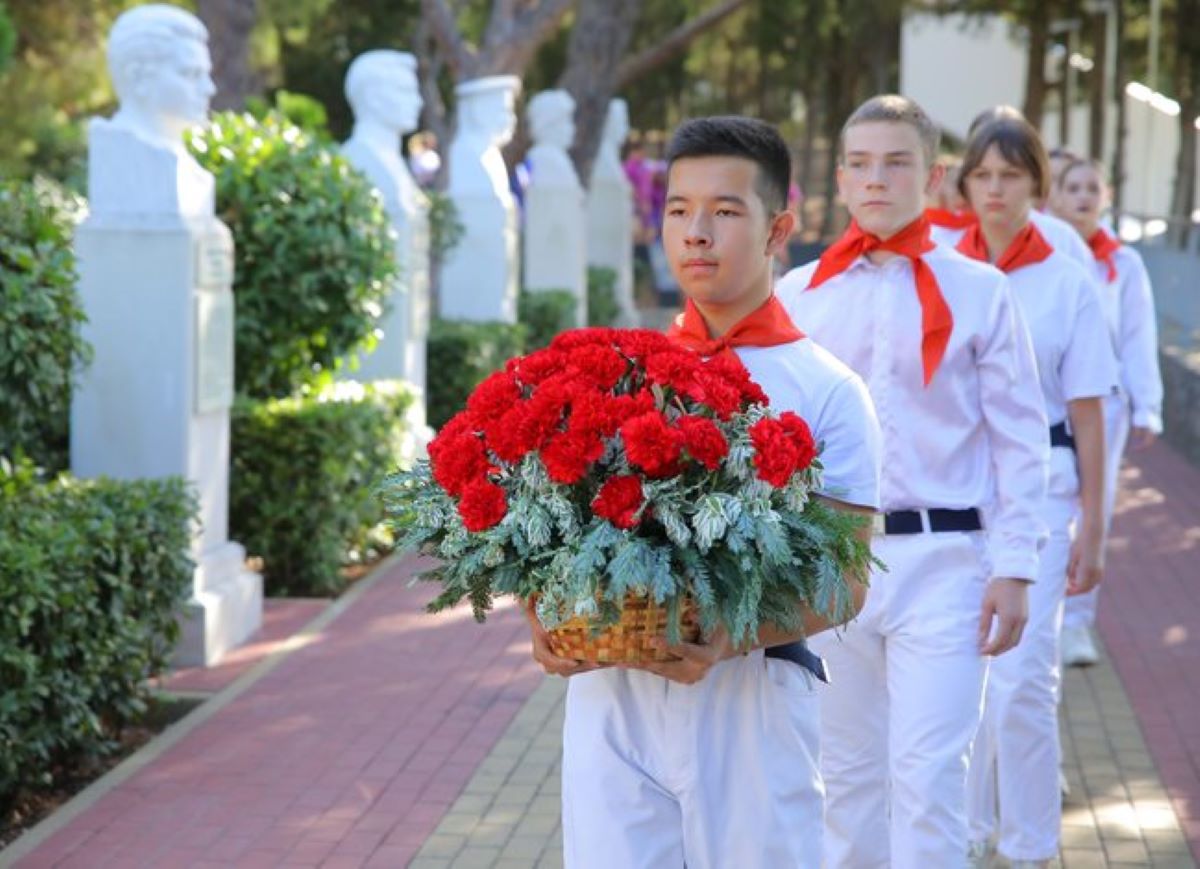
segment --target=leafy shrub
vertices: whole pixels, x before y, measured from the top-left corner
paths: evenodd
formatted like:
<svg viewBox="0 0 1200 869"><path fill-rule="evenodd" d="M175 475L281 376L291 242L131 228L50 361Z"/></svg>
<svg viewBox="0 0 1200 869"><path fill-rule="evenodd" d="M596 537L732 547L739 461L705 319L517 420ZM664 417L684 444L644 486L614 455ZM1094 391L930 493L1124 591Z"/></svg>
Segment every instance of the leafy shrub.
<svg viewBox="0 0 1200 869"><path fill-rule="evenodd" d="M448 195L440 191L430 190L426 192L429 202L429 218L431 259L435 262L441 262L449 252L459 244L465 232L465 228L461 221L456 205Z"/></svg>
<svg viewBox="0 0 1200 869"><path fill-rule="evenodd" d="M576 298L567 290L551 290L550 291L522 292L518 301L518 319L527 328L526 349L530 351L548 346L556 335L575 326Z"/></svg>
<svg viewBox="0 0 1200 869"><path fill-rule="evenodd" d="M0 75L3 75L12 59L16 43L16 31L4 2L0 2Z"/></svg>
<svg viewBox="0 0 1200 869"><path fill-rule="evenodd" d="M235 343L237 388L240 394L261 398L285 396L314 383L355 349L369 350L375 341L372 333L396 273L393 231L377 191L338 154L273 112L260 121L248 114L223 113L205 130L192 134L189 144L200 163L216 176L218 211L237 239L235 289L237 304Z"/></svg>
<svg viewBox="0 0 1200 869"><path fill-rule="evenodd" d="M232 449L230 495L231 536L263 560L263 578L268 595L330 595L342 590L341 566L362 557L373 543L372 534L384 516L373 490L375 483L399 464L404 417L413 397L400 382L379 381L368 385L342 381L310 395L270 400L239 399L232 410Z"/></svg>
<svg viewBox="0 0 1200 869"><path fill-rule="evenodd" d="M430 427L439 428L463 407L471 391L491 373L502 368L508 359L525 351L526 329L524 325L495 322L474 322L433 319L427 341L427 416Z"/></svg>
<svg viewBox="0 0 1200 869"><path fill-rule="evenodd" d="M321 102L308 95L281 89L275 92L271 103L261 96L251 96L246 100L247 111L257 119L264 120L274 111L288 121L319 140L326 142L333 142L328 127L328 113Z"/></svg>
<svg viewBox="0 0 1200 869"><path fill-rule="evenodd" d="M616 321L620 311L616 296L617 272L611 268L594 266L589 266L587 272L587 316L588 326L611 327Z"/></svg>
<svg viewBox="0 0 1200 869"><path fill-rule="evenodd" d="M76 203L46 181L27 184L12 183L0 186L0 432L0 455L26 454L42 466L55 470L67 467L70 394L75 373L90 359L90 349L80 333L85 317L76 290L77 279L72 241Z"/></svg>
<svg viewBox="0 0 1200 869"><path fill-rule="evenodd" d="M16 464L0 460L0 686L0 811L26 787L52 785L56 769L84 757L104 754L121 727L145 710L147 678L163 669L178 634L177 614L191 591L193 564L189 557L191 526L197 517L197 503L183 480L81 481L65 476L51 483L40 482L27 460Z"/></svg>

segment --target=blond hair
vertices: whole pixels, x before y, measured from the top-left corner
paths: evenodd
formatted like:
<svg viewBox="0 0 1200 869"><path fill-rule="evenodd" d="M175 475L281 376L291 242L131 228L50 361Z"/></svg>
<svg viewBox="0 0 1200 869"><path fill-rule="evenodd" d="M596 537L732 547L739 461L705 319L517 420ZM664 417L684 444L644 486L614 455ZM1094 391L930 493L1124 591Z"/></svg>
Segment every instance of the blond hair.
<svg viewBox="0 0 1200 869"><path fill-rule="evenodd" d="M940 131L920 105L910 98L894 94L886 94L872 97L858 107L845 122L841 131L841 155L845 154L845 138L849 129L859 124L873 122L901 123L911 126L918 134L927 165L932 167L937 159L941 136Z"/></svg>

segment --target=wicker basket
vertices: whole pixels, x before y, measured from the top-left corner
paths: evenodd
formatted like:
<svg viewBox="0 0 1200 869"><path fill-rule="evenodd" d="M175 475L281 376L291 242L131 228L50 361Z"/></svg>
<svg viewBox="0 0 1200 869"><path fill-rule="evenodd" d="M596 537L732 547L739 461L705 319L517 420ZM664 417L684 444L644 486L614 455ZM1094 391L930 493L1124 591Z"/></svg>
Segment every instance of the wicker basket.
<svg viewBox="0 0 1200 869"><path fill-rule="evenodd" d="M648 643L651 639L667 635L667 608L656 604L652 598L629 595L626 598L619 623L593 634L590 622L579 616L549 632L549 645L554 654L563 658L593 663L664 661L679 660L675 656L664 650L651 647ZM685 641L694 642L700 638L700 628L693 603L687 598L680 607L680 636Z"/></svg>

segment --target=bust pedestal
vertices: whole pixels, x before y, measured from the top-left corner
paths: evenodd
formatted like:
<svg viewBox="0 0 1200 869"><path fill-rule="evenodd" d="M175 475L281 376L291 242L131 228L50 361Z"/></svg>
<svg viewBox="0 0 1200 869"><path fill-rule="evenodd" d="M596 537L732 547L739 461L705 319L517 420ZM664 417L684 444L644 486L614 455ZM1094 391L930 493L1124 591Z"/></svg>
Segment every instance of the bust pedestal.
<svg viewBox="0 0 1200 869"><path fill-rule="evenodd" d="M118 205L104 193L93 199L93 212L76 232L80 296L88 321L83 331L95 357L74 391L71 414L71 469L80 477L108 476L124 480L179 475L190 481L200 501L199 526L194 529L191 553L196 563L192 595L182 616L182 635L174 657L178 665L211 665L260 628L262 613L262 578L245 568L243 547L228 539L229 413L233 395L233 242L227 226L205 211L203 190L197 191L186 177L172 176L169 150L148 166L130 200ZM121 165L129 157L92 139L90 178L122 177ZM181 191L191 213L151 211L147 203L163 203Z"/></svg>
<svg viewBox="0 0 1200 869"><path fill-rule="evenodd" d="M530 183L525 196L524 285L529 292L560 290L570 292L576 299L575 326L587 325L587 240L585 236L585 197L568 154L562 149L547 145L537 145L529 151Z"/></svg>

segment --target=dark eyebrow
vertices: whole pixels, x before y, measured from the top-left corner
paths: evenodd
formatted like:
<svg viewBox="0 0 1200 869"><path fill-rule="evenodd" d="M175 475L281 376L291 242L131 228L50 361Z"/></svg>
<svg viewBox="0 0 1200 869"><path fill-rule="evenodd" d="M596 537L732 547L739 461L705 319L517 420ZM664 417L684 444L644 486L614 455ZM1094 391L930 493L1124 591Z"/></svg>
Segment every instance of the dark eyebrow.
<svg viewBox="0 0 1200 869"><path fill-rule="evenodd" d="M747 202L739 196L731 194L725 194L714 197L716 201L730 203L746 208L748 207ZM668 205L675 202L687 202L690 198L677 194L668 196L666 201Z"/></svg>
<svg viewBox="0 0 1200 869"><path fill-rule="evenodd" d="M915 152L906 150L886 152L883 156L888 157L907 156L905 157L915 156ZM859 150L861 151L848 151L846 157L861 156L871 156L871 152Z"/></svg>

